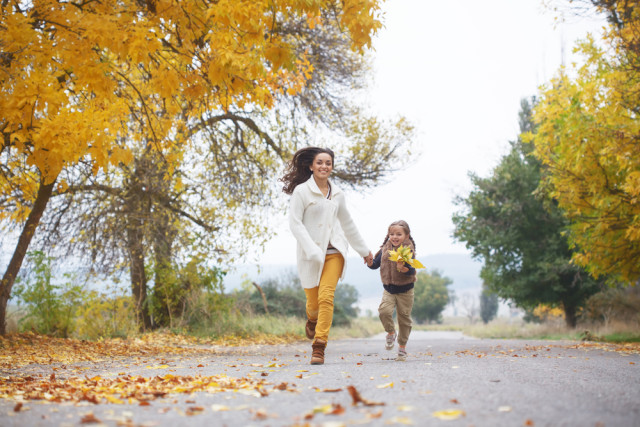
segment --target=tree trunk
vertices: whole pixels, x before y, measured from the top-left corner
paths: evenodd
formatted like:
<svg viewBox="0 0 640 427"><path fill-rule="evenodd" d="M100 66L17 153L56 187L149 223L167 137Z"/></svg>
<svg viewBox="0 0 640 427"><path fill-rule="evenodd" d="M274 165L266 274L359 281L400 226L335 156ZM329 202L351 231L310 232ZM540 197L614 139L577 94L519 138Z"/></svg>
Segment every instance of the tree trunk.
<svg viewBox="0 0 640 427"><path fill-rule="evenodd" d="M147 301L147 281L145 269L145 261L143 245L142 226L133 218L136 214L129 214L127 229L127 242L130 260L130 276L137 320L141 331L145 331L151 329L151 319L149 313Z"/></svg>
<svg viewBox="0 0 640 427"><path fill-rule="evenodd" d="M42 216L47 204L51 197L52 191L55 185L56 178L50 183L46 184L41 180L36 198L30 213L19 237L15 250L0 284L0 335L6 335L6 314L7 304L10 297L12 289L33 236Z"/></svg>
<svg viewBox="0 0 640 427"><path fill-rule="evenodd" d="M160 211L155 213L154 220L154 251L155 265L154 294L162 303L162 307L156 307L160 310L158 319L154 319L155 326L168 326L173 327L173 317L179 314L180 301L175 301L175 295L171 295L169 281L172 280L171 268L172 244L176 233L170 225L168 213Z"/></svg>
<svg viewBox="0 0 640 427"><path fill-rule="evenodd" d="M256 287L260 294L262 298L265 312L268 316L270 314L269 311L267 302L266 297L262 289L256 282L252 282L252 284Z"/></svg>
<svg viewBox="0 0 640 427"><path fill-rule="evenodd" d="M570 328L575 328L577 324L577 313L576 306L564 303L563 302L563 306L565 314L565 318L566 326Z"/></svg>

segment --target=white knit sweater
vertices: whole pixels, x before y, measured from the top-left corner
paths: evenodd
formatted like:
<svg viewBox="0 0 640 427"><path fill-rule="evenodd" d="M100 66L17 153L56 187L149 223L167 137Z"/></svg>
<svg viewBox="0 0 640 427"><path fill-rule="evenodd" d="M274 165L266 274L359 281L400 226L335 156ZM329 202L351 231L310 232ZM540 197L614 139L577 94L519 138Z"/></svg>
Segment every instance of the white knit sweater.
<svg viewBox="0 0 640 427"><path fill-rule="evenodd" d="M360 234L347 209L344 193L331 183L331 200L327 199L316 184L315 180L312 175L308 180L295 188L290 200L289 219L290 228L297 241L297 266L300 279L303 288L312 288L318 286L324 263L326 251L329 243L343 255L345 262L341 278L343 278L346 271L346 260L349 243L361 257L365 257L371 252Z"/></svg>

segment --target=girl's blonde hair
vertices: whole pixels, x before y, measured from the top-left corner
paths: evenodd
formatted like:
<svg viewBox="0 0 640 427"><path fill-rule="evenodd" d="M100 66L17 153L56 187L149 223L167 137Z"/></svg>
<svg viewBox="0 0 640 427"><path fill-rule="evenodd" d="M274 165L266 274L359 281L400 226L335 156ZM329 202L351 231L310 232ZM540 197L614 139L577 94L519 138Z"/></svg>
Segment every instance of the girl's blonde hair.
<svg viewBox="0 0 640 427"><path fill-rule="evenodd" d="M381 246L380 245L380 250L376 253L375 258L382 250L382 249L389 239L389 232L391 228L391 227L398 226L402 228L405 232L412 243L414 247L414 251L415 253L416 246L415 242L411 236L410 232L410 228L407 222L403 220L398 220L393 222L389 225L387 234Z"/></svg>

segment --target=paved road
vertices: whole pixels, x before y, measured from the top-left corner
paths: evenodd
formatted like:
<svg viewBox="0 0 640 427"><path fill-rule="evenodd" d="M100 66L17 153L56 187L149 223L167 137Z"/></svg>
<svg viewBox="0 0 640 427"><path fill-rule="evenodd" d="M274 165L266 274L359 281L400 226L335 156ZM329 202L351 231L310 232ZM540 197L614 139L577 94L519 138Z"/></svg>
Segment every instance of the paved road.
<svg viewBox="0 0 640 427"><path fill-rule="evenodd" d="M216 348L208 355L189 358L163 355L135 360L115 360L111 363L72 367L87 376L115 377L125 372L134 375L219 375L263 381L264 397L254 390L174 394L152 401L150 406L106 404L44 404L29 400L18 413L13 411L15 402L0 399L0 426L79 425L82 417L89 413L106 425L165 426L346 426L357 425L378 426L399 425L432 426L640 426L640 353L614 351L596 344L586 346L575 342L509 340L478 340L465 337L458 333L415 332L411 336L408 361L399 363L393 360L395 353L384 351L383 335L365 339L333 341L329 343L325 366L309 366L310 346L307 342L290 345L243 348ZM366 401L386 404L381 406L352 405L353 399L347 389L351 384ZM433 414L443 410L464 411L456 420L443 420ZM20 370L47 373L52 367L29 366ZM58 369L58 379L65 378Z"/></svg>

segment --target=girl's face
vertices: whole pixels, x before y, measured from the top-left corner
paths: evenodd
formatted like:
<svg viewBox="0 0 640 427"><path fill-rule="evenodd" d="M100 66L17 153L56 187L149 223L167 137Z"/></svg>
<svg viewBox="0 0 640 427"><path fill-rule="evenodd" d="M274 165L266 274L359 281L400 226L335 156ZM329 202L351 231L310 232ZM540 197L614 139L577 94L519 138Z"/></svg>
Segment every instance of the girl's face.
<svg viewBox="0 0 640 427"><path fill-rule="evenodd" d="M312 164L310 168L315 178L318 179L324 180L328 179L332 171L333 167L333 163L331 155L327 153L318 153L315 157Z"/></svg>
<svg viewBox="0 0 640 427"><path fill-rule="evenodd" d="M406 238L407 238L407 234L402 226L391 226L389 229L389 239L391 242L393 246L398 246L403 243Z"/></svg>

